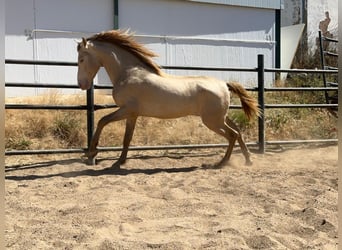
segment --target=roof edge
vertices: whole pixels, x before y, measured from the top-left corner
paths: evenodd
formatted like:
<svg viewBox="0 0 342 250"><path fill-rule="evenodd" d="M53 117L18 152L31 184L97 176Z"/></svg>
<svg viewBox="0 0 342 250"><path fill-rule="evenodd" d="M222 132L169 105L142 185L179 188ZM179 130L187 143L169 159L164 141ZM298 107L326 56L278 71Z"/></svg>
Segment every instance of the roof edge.
<svg viewBox="0 0 342 250"><path fill-rule="evenodd" d="M187 1L203 3L216 4L228 5L244 7L262 8L269 9L283 9L283 0L187 0Z"/></svg>

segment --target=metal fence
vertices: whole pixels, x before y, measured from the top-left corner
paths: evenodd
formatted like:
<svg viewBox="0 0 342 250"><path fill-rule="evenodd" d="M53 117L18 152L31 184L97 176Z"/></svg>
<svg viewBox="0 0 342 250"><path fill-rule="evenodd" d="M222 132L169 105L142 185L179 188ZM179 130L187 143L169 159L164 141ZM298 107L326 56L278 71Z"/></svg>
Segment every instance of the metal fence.
<svg viewBox="0 0 342 250"><path fill-rule="evenodd" d="M321 74L337 74L339 70L318 70L296 69L286 69L264 68L264 55L258 55L257 67L253 68L220 68L188 67L163 66L164 69L179 70L195 70L218 71L254 72L257 74L258 84L256 88L246 88L250 91L256 91L258 94L258 101L261 113L258 119L258 141L246 144L258 146L259 153L264 153L266 149L266 145L283 144L311 143L328 142L337 142L337 139L296 140L280 141L265 141L265 109L294 108L336 108L339 104L271 104L265 103L265 92L294 91L326 91L330 90L337 91L338 87L298 87L294 88L290 87L276 88L272 87L266 88L264 79L265 73L291 73L296 74L300 73ZM88 149L94 130L94 114L96 110L108 108L114 108L118 106L114 105L100 105L94 103L94 89L112 89L108 86L93 85L86 93L87 99L86 105L39 105L17 104L5 104L5 109L26 109L49 110L87 110L87 148L71 149L61 149L21 150L15 150L5 151L5 155L16 155L70 153L83 153ZM228 144L193 144L191 145L172 145L150 146L140 146L130 147L130 150L159 150L180 149L203 148L224 147ZM65 62L43 61L13 60L5 60L5 64L42 65L75 67L78 63ZM6 82L5 87L21 87L44 88L54 88L77 89L78 85L52 84L45 84L41 83L37 84L21 83L14 83ZM99 147L99 151L118 151L122 149L121 147ZM242 108L241 106L233 105L229 108L236 109Z"/></svg>

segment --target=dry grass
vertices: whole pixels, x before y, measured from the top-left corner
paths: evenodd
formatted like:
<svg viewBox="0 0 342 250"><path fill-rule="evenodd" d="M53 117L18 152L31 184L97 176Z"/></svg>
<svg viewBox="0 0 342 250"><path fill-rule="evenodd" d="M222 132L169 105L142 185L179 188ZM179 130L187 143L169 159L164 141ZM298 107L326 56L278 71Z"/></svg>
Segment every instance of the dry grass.
<svg viewBox="0 0 342 250"><path fill-rule="evenodd" d="M86 147L86 111L57 111L25 110L6 110L5 132L6 136L5 141L6 150L21 149L42 149ZM328 114L327 110L315 109L275 109L266 111L266 140L337 138L337 119ZM226 143L225 139L218 136L203 125L198 117L187 117L170 120L163 120L151 118L139 117L132 145L192 144L197 143ZM54 91L43 96L27 98L8 99L5 103L55 104L85 104L85 96L71 95L62 95ZM266 99L267 103L302 103L306 101L313 103L322 102L322 96L316 94L290 93L267 93ZM99 146L121 146L124 132L124 121L109 124L104 130L100 140ZM241 110L231 110L229 114L241 129L246 141L257 141L257 121L248 122ZM95 103L102 104L113 103L112 97L98 93L95 98ZM95 115L95 124L102 116L114 110L98 110ZM233 97L233 103L240 103L237 99Z"/></svg>

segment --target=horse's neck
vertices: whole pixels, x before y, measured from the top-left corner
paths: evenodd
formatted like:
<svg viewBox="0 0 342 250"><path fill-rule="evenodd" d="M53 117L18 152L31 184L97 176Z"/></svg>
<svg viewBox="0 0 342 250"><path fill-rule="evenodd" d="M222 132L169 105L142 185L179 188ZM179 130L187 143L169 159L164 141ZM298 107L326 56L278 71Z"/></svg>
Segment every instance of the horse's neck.
<svg viewBox="0 0 342 250"><path fill-rule="evenodd" d="M100 52L99 54L101 57L102 64L106 71L113 84L114 84L128 76L131 69L138 66L144 68L146 66L142 64L140 60L130 53L123 49L117 46L110 44L106 44L98 47Z"/></svg>

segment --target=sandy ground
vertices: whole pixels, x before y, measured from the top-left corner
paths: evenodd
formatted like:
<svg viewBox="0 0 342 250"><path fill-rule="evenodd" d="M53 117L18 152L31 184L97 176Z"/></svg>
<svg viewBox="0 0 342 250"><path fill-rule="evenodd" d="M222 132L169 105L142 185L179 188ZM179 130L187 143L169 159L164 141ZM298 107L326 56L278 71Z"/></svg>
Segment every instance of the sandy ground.
<svg viewBox="0 0 342 250"><path fill-rule="evenodd" d="M254 165L250 167L245 166L243 156L235 151L229 164L221 169L202 169L202 164L218 161L223 154L222 150L214 149L201 151L167 152L130 152L130 158L121 170L109 171L103 169L111 165L114 159L104 158L95 166L87 166L79 158L54 161L46 161L18 166L7 164L6 171L6 249L337 249L337 146L305 147L269 152L264 155L253 155Z"/></svg>

